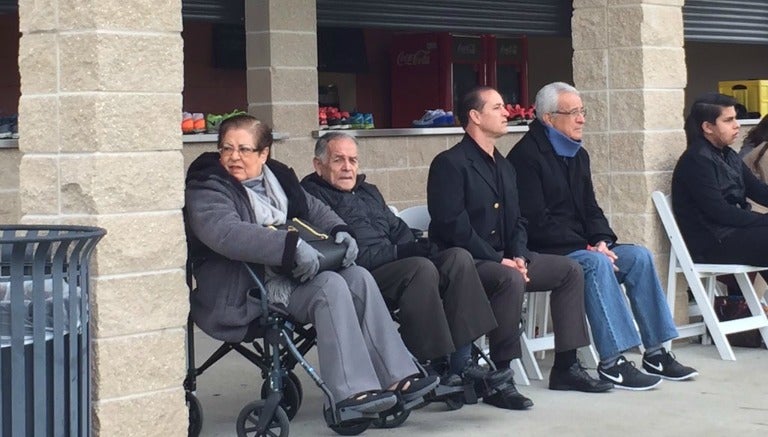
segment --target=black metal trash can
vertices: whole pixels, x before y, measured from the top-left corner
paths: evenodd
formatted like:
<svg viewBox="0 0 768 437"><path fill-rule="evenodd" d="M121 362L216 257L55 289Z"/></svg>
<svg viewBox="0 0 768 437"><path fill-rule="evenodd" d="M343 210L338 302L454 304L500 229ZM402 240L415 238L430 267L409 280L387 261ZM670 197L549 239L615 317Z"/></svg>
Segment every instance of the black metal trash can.
<svg viewBox="0 0 768 437"><path fill-rule="evenodd" d="M107 233L98 227L19 225L0 225L0 412L0 431L3 437L52 436L91 436L89 317L89 260L98 241Z"/></svg>

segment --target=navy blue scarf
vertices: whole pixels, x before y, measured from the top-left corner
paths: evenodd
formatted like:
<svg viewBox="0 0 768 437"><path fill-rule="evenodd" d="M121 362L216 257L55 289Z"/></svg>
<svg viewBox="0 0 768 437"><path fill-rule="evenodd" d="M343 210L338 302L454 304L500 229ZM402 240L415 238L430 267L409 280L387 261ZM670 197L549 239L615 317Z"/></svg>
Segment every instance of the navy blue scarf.
<svg viewBox="0 0 768 437"><path fill-rule="evenodd" d="M544 124L545 130L545 134L553 146L555 153L559 156L573 158L581 147L582 143L583 142L574 140L566 136L556 129L548 125Z"/></svg>

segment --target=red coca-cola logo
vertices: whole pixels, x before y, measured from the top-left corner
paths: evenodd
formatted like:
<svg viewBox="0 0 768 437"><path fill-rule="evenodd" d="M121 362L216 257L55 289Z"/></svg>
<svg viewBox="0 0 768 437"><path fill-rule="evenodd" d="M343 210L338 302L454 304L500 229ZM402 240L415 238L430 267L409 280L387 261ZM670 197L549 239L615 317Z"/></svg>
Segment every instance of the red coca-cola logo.
<svg viewBox="0 0 768 437"><path fill-rule="evenodd" d="M396 63L399 66L408 65L406 66L429 65L430 63L430 50L423 49L411 53L407 53L404 51L399 52L397 56Z"/></svg>

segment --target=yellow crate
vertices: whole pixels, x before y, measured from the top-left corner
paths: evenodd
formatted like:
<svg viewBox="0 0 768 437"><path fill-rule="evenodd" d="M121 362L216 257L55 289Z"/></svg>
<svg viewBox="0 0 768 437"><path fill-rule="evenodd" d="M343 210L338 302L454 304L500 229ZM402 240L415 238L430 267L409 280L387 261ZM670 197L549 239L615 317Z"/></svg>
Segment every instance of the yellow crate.
<svg viewBox="0 0 768 437"><path fill-rule="evenodd" d="M747 108L747 112L759 112L761 117L768 114L768 80L739 80L735 81L722 81L718 82L718 92L724 94L732 96Z"/></svg>

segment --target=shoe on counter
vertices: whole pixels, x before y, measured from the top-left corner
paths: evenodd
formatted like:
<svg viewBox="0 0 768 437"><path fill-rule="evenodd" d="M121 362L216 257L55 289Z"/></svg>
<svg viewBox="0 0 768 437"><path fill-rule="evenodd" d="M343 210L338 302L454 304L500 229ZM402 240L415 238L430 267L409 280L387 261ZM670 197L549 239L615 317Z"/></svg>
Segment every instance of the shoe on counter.
<svg viewBox="0 0 768 437"><path fill-rule="evenodd" d="M206 130L206 122L205 117L203 113L192 113L193 129L193 133L204 133Z"/></svg>
<svg viewBox="0 0 768 437"><path fill-rule="evenodd" d="M348 123L351 129L365 129L365 123L364 114L360 113L352 113L348 119Z"/></svg>
<svg viewBox="0 0 768 437"><path fill-rule="evenodd" d="M18 114L7 116L4 117L0 116L0 139L14 138L18 138Z"/></svg>
<svg viewBox="0 0 768 437"><path fill-rule="evenodd" d="M413 127L431 127L435 126L437 120L441 118L446 116L446 112L442 109L437 109L433 110L427 110L421 118L412 122Z"/></svg>
<svg viewBox="0 0 768 437"><path fill-rule="evenodd" d="M694 377L698 375L696 369L683 365L677 361L674 354L662 348L661 353L651 356L643 355L643 368L645 372L665 379L677 381L686 380Z"/></svg>
<svg viewBox="0 0 768 437"><path fill-rule="evenodd" d="M326 108L324 107L320 107L318 113L318 117L319 129L321 130L328 129L328 121L327 117Z"/></svg>
<svg viewBox="0 0 768 437"><path fill-rule="evenodd" d="M567 369L562 369L552 368L549 379L549 388L552 390L569 390L594 393L603 392L613 389L613 383L594 378L588 374L579 362L576 362Z"/></svg>
<svg viewBox="0 0 768 437"><path fill-rule="evenodd" d="M435 119L433 126L446 127L450 127L455 125L455 117L451 111L447 111L444 115Z"/></svg>
<svg viewBox="0 0 768 437"><path fill-rule="evenodd" d="M525 410L533 406L533 401L520 393L512 382L508 382L491 394L483 398L483 402L496 407L504 409L517 410Z"/></svg>
<svg viewBox="0 0 768 437"><path fill-rule="evenodd" d="M363 116L363 120L364 120L363 124L363 128L366 129L374 129L375 127L372 113L364 113Z"/></svg>
<svg viewBox="0 0 768 437"><path fill-rule="evenodd" d="M190 134L194 132L194 122L192 114L187 112L183 112L181 125L182 133L186 134Z"/></svg>
<svg viewBox="0 0 768 437"><path fill-rule="evenodd" d="M637 391L642 391L651 389L657 386L661 383L661 378L657 376L647 374L640 371L635 367L635 363L626 360L624 356L620 356L615 365L608 368L603 368L602 363L598 365L598 373L601 380L613 383L615 388Z"/></svg>
<svg viewBox="0 0 768 437"><path fill-rule="evenodd" d="M342 129L348 129L351 127L350 124L350 116L349 112L343 111L339 113L340 117L340 123L339 128Z"/></svg>

